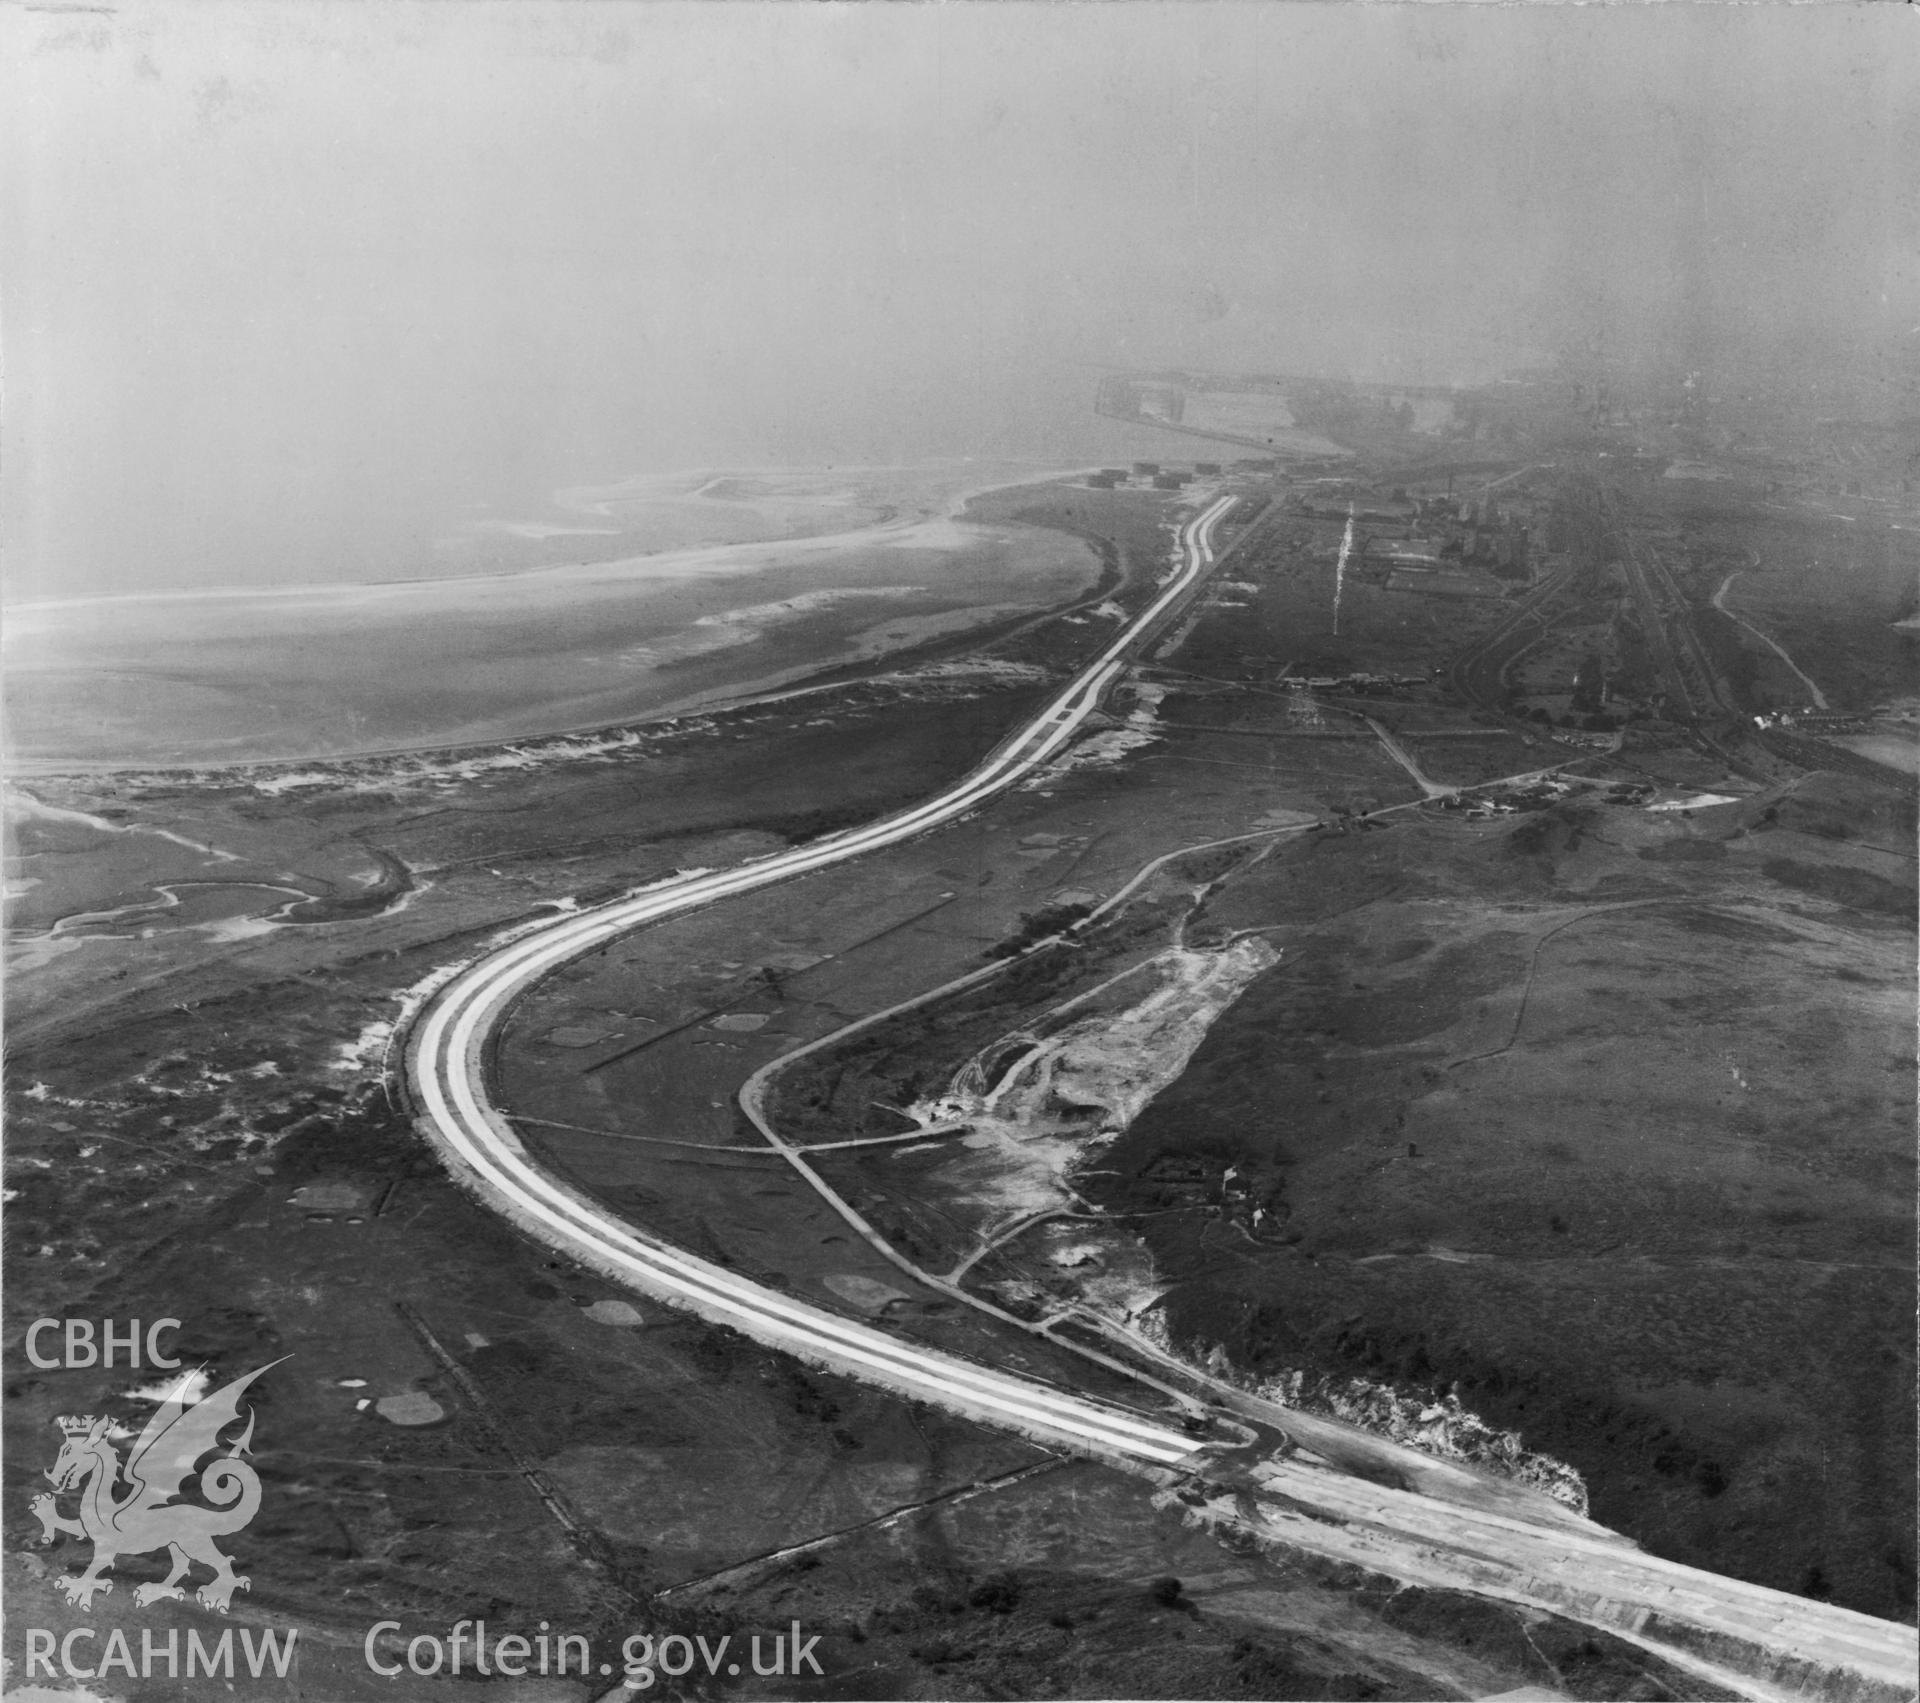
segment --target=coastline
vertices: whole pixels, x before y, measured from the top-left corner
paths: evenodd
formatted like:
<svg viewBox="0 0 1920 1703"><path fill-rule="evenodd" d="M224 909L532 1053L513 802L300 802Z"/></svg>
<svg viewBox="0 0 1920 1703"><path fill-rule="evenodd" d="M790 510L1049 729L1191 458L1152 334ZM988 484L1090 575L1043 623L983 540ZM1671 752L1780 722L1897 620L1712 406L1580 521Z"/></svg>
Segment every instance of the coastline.
<svg viewBox="0 0 1920 1703"><path fill-rule="evenodd" d="M1043 468L1025 477L973 485L945 494L940 514L884 512L869 525L777 537L643 548L621 556L446 574L411 574L378 578L303 581L294 584L178 586L149 591L100 593L77 597L0 599L10 619L45 612L144 604L335 598L434 588L480 587L560 576L591 576L672 556L692 561L727 552L774 548L788 553L854 545L919 528L963 521L965 508L982 495L1084 475L1087 467ZM829 470L763 468L759 469L694 469L679 473L643 476L652 482L703 478L708 485L725 478L824 476ZM932 472L934 467L894 467L847 468L847 473ZM595 536L621 537L626 528L595 529ZM550 536L585 535L577 529L555 528ZM571 487L556 493L556 501L574 492L602 487Z"/></svg>
<svg viewBox="0 0 1920 1703"><path fill-rule="evenodd" d="M309 745L227 752L218 745L272 737L245 727L230 677L194 675L190 650L141 667L109 655L65 668L43 656L38 666L13 668L7 769L16 777L264 771L287 765L475 749L661 722L884 672L904 660L949 655L1099 600L1116 577L1090 540L1069 531L964 515L981 495L1046 485L1063 476L1061 469L946 493L939 516L891 516L873 526L791 539L622 558L616 563L561 564L509 574L235 592L230 587L56 601L16 609L116 608L122 617L170 608L176 616L226 603L285 612L291 599L315 599L329 613L345 607L345 626L310 642L302 633L196 635L193 642L216 659L236 657L254 672L239 685L301 707L303 685L316 712ZM336 687L303 657L311 679L266 674L275 650L344 648L343 637L403 653L414 639L426 651L403 678L429 681L422 697L445 721L444 730L379 738L350 674ZM485 671L444 645L444 626L461 618L519 669L496 702L444 707L426 694L432 691L430 667L440 660L454 679ZM105 741L117 707L129 731L128 749L62 748L19 732L37 686ZM165 715L167 692L200 696L228 721L224 741ZM415 593L431 601L480 594L457 615L404 617L387 627L353 625L382 620L382 607ZM183 734L175 748L142 754L135 741L147 725ZM160 695L160 712L140 716L108 694L137 703L136 694ZM629 628L603 638L597 600ZM736 583L733 599L716 598L714 581ZM862 577L927 582L865 587ZM1030 604L1025 590L1066 591Z"/></svg>

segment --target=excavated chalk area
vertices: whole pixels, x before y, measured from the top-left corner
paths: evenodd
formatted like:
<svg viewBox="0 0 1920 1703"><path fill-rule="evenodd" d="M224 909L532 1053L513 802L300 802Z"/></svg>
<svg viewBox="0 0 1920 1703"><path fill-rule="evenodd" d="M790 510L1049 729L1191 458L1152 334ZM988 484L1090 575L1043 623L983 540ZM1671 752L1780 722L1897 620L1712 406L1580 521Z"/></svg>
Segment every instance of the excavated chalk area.
<svg viewBox="0 0 1920 1703"><path fill-rule="evenodd" d="M940 1176L958 1197L980 1209L984 1234L995 1234L1014 1221L1042 1212L1080 1208L1072 1174L1129 1125L1155 1093L1178 1076L1213 1022L1249 981L1279 957L1265 941L1254 937L1214 952L1175 947L1044 1014L1035 1024L1001 1037L966 1062L943 1093L902 1109L922 1124L965 1122L969 1132L947 1143Z"/></svg>

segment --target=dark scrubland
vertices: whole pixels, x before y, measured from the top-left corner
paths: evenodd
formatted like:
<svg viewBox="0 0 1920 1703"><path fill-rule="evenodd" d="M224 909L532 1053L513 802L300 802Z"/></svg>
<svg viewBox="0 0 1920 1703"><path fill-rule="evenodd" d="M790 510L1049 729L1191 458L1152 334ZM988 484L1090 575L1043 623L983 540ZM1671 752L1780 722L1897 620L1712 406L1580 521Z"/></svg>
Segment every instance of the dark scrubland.
<svg viewBox="0 0 1920 1703"><path fill-rule="evenodd" d="M58 1414L96 1411L138 1425L151 1373L30 1367L21 1337L36 1317L181 1318L175 1352L222 1380L287 1355L255 1390L262 1512L226 1545L254 1584L234 1602L237 1627L299 1625L303 1685L335 1698L443 1695L446 1684L370 1675L359 1645L375 1619L442 1636L457 1619L485 1617L495 1638L550 1622L613 1650L625 1633L823 1631L821 1696L1032 1694L1429 1697L1508 1689L1547 1674L1511 1624L1498 1638L1442 1612L1416 1633L1403 1624L1418 1594L1338 1573L1238 1557L1149 1504L1139 1483L1086 1465L993 1491L944 1514L941 1498L1038 1461L1029 1445L803 1367L698 1320L634 1300L525 1241L453 1188L381 1082L395 993L562 896L607 896L686 864L728 862L919 797L981 756L1045 687L974 680L919 693L865 686L707 718L601 757L533 746L525 766L458 773L469 752L334 765L318 783L273 795L252 784L274 772L72 777L35 783L48 800L229 852L225 862L152 834L26 822L17 850L37 880L35 922L140 901L156 882L201 874L237 888L294 867L311 897L271 932L235 938L154 915L61 954L9 988L6 1489L10 1621L53 1628L206 1629L189 1605L135 1610L131 1590L164 1570L164 1556L127 1557L90 1617L66 1606L53 1581L85 1564L83 1543L42 1548L26 1506L55 1450ZM1566 1672L1606 1674L1586 1695L1691 1695L1657 1661L1541 1618L1531 1641ZM725 1569L928 1502L875 1535L756 1570L736 1599ZM1112 628L1093 623L1016 636L1002 654L1058 667ZM797 1696L801 1681L744 1677L728 1693ZM655 1593L719 1571L721 1582L660 1600Z"/></svg>
<svg viewBox="0 0 1920 1703"><path fill-rule="evenodd" d="M1867 710L1913 690L1915 637L1894 624L1914 612L1920 591L1920 537L1905 529L1691 492L1671 487L1660 495L1656 513L1678 529L1686 589L1696 604L1706 604L1729 571L1739 570L1728 604L1780 640L1837 709ZM1789 676L1779 682L1781 702L1804 702L1804 689ZM1776 663L1760 648L1750 663L1758 678ZM1703 636L1712 635L1716 618L1701 625Z"/></svg>
<svg viewBox="0 0 1920 1703"><path fill-rule="evenodd" d="M1912 988L1914 796L1895 772L1811 737L1747 776L1672 725L1638 724L1620 753L1577 762L1598 785L1520 817L1475 824L1429 808L1382 833L1314 833L1223 879L1198 910L1141 908L1119 929L1098 928L966 997L908 1014L783 1078L782 1116L799 1133L886 1131L874 1101L931 1094L977 1049L1185 925L1190 942L1259 927L1284 954L1219 1020L1184 1073L1084 1177L1081 1192L1138 1225L1165 1280L1171 1335L1203 1356L1218 1344L1243 1374L1381 1378L1408 1392L1447 1392L1583 1473L1597 1517L1672 1558L1897 1619L1914 1615ZM1401 670L1428 645L1466 643L1487 613L1348 584L1341 635L1331 633L1329 533L1298 525L1237 560L1226 577L1260 583L1256 606L1209 614L1158 661L1170 745L1285 777L1292 800L1373 807L1354 779L1356 711L1395 729L1432 779L1460 784L1579 757L1546 737L1415 688L1372 699L1323 695L1317 726L1291 716L1279 671ZM1911 643L1869 636L1839 690L1856 698L1913 688ZM1898 604L1897 544L1852 543L1869 596L1852 619L1869 626ZM1639 808L1651 784L1735 788L1738 804L1660 816ZM1775 540L1771 568L1849 620L1819 561L1788 560ZM886 1164L835 1155L843 1186L885 1191ZM1716 536L1688 583L1705 603L1731 540ZM1222 1215L1222 1176L1231 1166L1261 1228ZM1763 537L1767 517L1738 506L1712 524ZM940 1215L938 1199L913 1203L917 1227Z"/></svg>
<svg viewBox="0 0 1920 1703"><path fill-rule="evenodd" d="M455 1620L485 1616L494 1636L562 1625L611 1650L632 1630L748 1639L798 1620L820 1643L824 1680L729 1680L729 1694L826 1697L1066 1695L1425 1698L1563 1682L1581 1697L1704 1695L1651 1657L1550 1618L1503 1615L1314 1563L1230 1556L1117 1474L1079 1464L950 1506L942 1498L1042 1460L1030 1446L796 1364L698 1320L635 1300L525 1241L453 1188L378 1083L372 1057L343 1065L337 1051L401 987L484 934L536 889L462 884L470 860L531 883L562 840L563 781L541 774L481 789L490 808L435 817L426 893L379 932L356 921L178 957L168 978L119 990L111 1007L46 1014L11 1074L7 1498L13 1620L55 1628L199 1626L190 1609L133 1610L131 1586L163 1570L162 1556L124 1559L119 1590L86 1618L65 1606L52 1581L83 1563L84 1545L39 1546L25 1506L56 1441L52 1418L77 1410L140 1419L136 1375L28 1368L19 1335L34 1316L181 1317L177 1354L223 1379L290 1355L258 1388L255 1457L266 1489L261 1514L228 1544L254 1586L235 1600L238 1627L300 1625L304 1682L335 1698L440 1695L437 1686L369 1675L359 1641L379 1618L442 1637ZM649 849L642 828L676 823L654 788L610 877L649 874L656 858L706 859L736 841L675 835ZM597 768L580 770L581 813L597 836L619 820ZM371 1405L399 1395L426 1399L426 1423L396 1425ZM247 803L250 819L321 814L299 797ZM852 1528L856 1536L779 1562L754 1558ZM861 1535L862 1523L923 1503L929 1510ZM752 759L763 751L715 742L706 760Z"/></svg>
<svg viewBox="0 0 1920 1703"><path fill-rule="evenodd" d="M852 824L912 802L977 762L1046 691L1046 683L1013 678L929 683L906 691L856 683L785 706L752 707L644 731L642 742L597 756L571 756L567 740L526 747L527 762L463 776L455 766L487 751L362 760L317 771L319 783L271 793L279 770L50 778L31 783L42 798L120 823L117 833L25 817L14 824L16 866L38 881L16 926L31 929L156 898L156 884L190 877L240 894L239 915L285 916L271 935L235 941L193 926L192 915L163 908L87 926L89 939L10 984L9 1017L16 1044L38 1033L83 1032L107 1011L207 995L419 941L526 916L562 895L591 903L689 864L732 859ZM153 832L160 829L227 854L221 861ZM431 892L394 906L422 882ZM298 882L292 894L261 887Z"/></svg>
<svg viewBox="0 0 1920 1703"><path fill-rule="evenodd" d="M268 1500L232 1550L255 1582L235 1618L300 1623L329 1696L417 1694L365 1674L357 1641L377 1617L436 1632L482 1614L496 1635L549 1621L615 1644L624 1632L822 1630L825 1681L728 1682L760 1695L1435 1697L1550 1685L1578 1697L1701 1696L1685 1679L1603 1635L1294 1558L1233 1554L1104 1469L1075 1464L959 1503L941 1497L1039 1461L1030 1446L769 1355L731 1334L623 1295L519 1238L453 1189L380 1085L381 1039L343 1054L419 978L563 897L603 898L686 865L731 862L919 798L978 759L1046 688L1035 680L904 693L847 681L828 694L708 716L626 751L461 776L369 761L275 797L238 775L75 779L46 796L235 851L234 882L296 865L338 909L244 940L188 928L91 942L10 989L7 1490L13 1621L79 1625L51 1587L83 1548L40 1549L26 1508L67 1412L145 1413L123 1374L29 1369L19 1337L34 1316L181 1317L180 1353L226 1377L290 1353L261 1387L257 1452ZM859 1057L795 1127L841 1136L899 1128L872 1100L930 1088L980 1041L1188 927L1270 927L1284 951L1087 1186L1109 1205L1180 1208L1141 1222L1166 1277L1172 1330L1257 1372L1303 1366L1446 1388L1586 1474L1598 1516L1668 1554L1889 1614L1910 1601L1911 1283L1909 800L1897 787L1817 775L1684 820L1585 799L1486 825L1404 810L1389 831L1309 834L1258 865L1201 854L1191 879L1219 881L1201 910L1172 890ZM1202 679L1166 700L1168 723L1227 722L1257 735L1174 732L1121 768L1064 785L1058 807L1138 817L1145 773L1174 839L1184 823L1166 775L1245 787L1244 821L1276 803L1316 813L1407 802L1415 790L1376 744L1285 736L1283 698L1219 699ZM1325 616L1329 566L1278 549L1230 575L1261 580L1258 606L1201 620L1166 667L1214 677L1394 666L1466 641L1486 612L1351 586L1337 644ZM170 840L47 829L31 844L45 918L130 902L195 860ZM1484 740L1407 742L1438 779L1571 756L1421 692L1365 706L1402 731L1482 727ZM1113 631L1097 619L1009 632L996 655L1060 668ZM1277 1222L1253 1239L1206 1215L1220 1167L1242 1163ZM1168 537L1140 500L1111 546L1136 598ZM130 1586L160 1569L132 1558L92 1623L138 1628ZM1086 525L1088 493L1026 494L1035 523ZM929 1502L932 1508L776 1562L754 1558ZM440 1417L402 1426L369 1404L421 1396Z"/></svg>
<svg viewBox="0 0 1920 1703"><path fill-rule="evenodd" d="M1660 817L1594 792L1515 819L1473 826L1428 810L1386 832L1306 835L1252 866L1198 871L1219 881L1203 905L1153 903L1026 960L977 991L896 1017L782 1077L775 1121L797 1139L893 1133L890 1105L933 1093L978 1049L1167 938L1182 912L1188 940L1266 929L1284 954L1218 1021L1184 1073L1080 1181L1085 1196L1136 1223L1171 1291L1162 1306L1172 1337L1202 1356L1218 1344L1244 1374L1383 1379L1406 1392L1455 1390L1467 1406L1583 1473L1596 1517L1672 1558L1896 1618L1911 1616L1912 1390L1911 867L1883 850L1912 836L1913 802L1897 787L1822 774L1690 817ZM937 1267L964 1249L924 1176L877 1151L820 1156L823 1170L873 1217L911 1255ZM1230 1166L1266 1221L1255 1236L1221 1216L1221 1178Z"/></svg>
<svg viewBox="0 0 1920 1703"><path fill-rule="evenodd" d="M1249 1371L1360 1375L1444 1391L1583 1472L1596 1516L1671 1557L1892 1617L1912 1615L1911 870L1905 859L1846 848L1912 835L1912 802L1896 790L1825 776L1662 827L1638 811L1568 804L1478 836L1435 822L1381 836L1313 836L1226 885L1207 908L1219 926L1287 925L1286 956L1221 1017L1183 1075L1108 1153L1089 1191L1119 1211L1203 1201L1230 1164L1265 1203L1273 1236L1255 1247L1202 1211L1140 1220L1172 1291L1165 1310L1176 1340L1222 1345Z"/></svg>
<svg viewBox="0 0 1920 1703"><path fill-rule="evenodd" d="M1308 1557L1275 1562L1223 1553L1217 1542L1164 1517L1150 1541L1122 1551L1093 1533L1073 1533L1068 1498L1101 1525L1122 1484L1075 1466L1040 1481L1017 1512L997 1501L962 1504L914 1528L851 1540L814 1567L791 1566L740 1581L727 1600L736 1616L795 1614L834 1626L838 1672L788 1695L857 1698L1222 1698L1328 1700L1490 1695L1529 1685L1590 1699L1707 1698L1720 1693L1617 1639L1544 1615L1524 1616L1457 1593L1406 1587Z"/></svg>
<svg viewBox="0 0 1920 1703"><path fill-rule="evenodd" d="M604 898L688 864L730 862L913 802L980 759L1047 689L1043 678L961 676L900 685L852 682L793 700L641 729L638 743L584 756L566 739L522 744L498 767L487 748L274 769L35 778L36 795L109 824L17 816L16 868L35 877L23 928L152 899L156 881L221 883L279 926L234 938L174 909L113 922L9 985L7 1534L26 1571L14 1621L77 1622L50 1584L85 1554L70 1541L42 1552L26 1501L52 1457L58 1413L142 1414L139 1374L30 1367L21 1338L34 1317L181 1318L177 1353L224 1378L291 1354L260 1386L257 1454L268 1491L261 1515L233 1546L256 1586L235 1608L346 1639L341 1695L367 1685L356 1630L381 1615L436 1629L481 1612L509 1631L543 1618L581 1631L676 1624L648 1594L687 1575L967 1483L1031 1457L1023 1445L801 1370L684 1316L649 1308L630 1325L587 1320L582 1308L617 1292L566 1268L457 1193L384 1088L382 1031L401 989L561 897ZM1012 640L1005 655L1057 669L1097 636L1094 624ZM418 1427L390 1423L372 1404L408 1393L427 1396L443 1417ZM131 1585L165 1567L129 1558L105 1616L133 1627ZM477 1399L434 1356L423 1329L465 1369ZM528 1465L577 1525L559 1523L528 1478ZM311 779L273 791L295 767Z"/></svg>

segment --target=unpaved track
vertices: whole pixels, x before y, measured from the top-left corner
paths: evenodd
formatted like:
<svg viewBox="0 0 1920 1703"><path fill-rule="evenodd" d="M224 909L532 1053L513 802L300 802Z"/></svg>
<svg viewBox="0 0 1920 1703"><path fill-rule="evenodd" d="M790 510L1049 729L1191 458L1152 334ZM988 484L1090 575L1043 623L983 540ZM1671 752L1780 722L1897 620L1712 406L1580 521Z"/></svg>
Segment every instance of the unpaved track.
<svg viewBox="0 0 1920 1703"><path fill-rule="evenodd" d="M516 999L557 967L638 927L894 844L954 820L1011 787L1057 755L1077 734L1146 642L1186 605L1214 565L1213 533L1235 499L1221 497L1181 528L1181 562L1150 605L1034 719L1011 735L984 763L937 797L893 816L736 868L688 877L594 910L560 918L459 969L410 1027L407 1079L424 1130L461 1180L491 1205L553 1247L656 1298L690 1308L768 1344L905 1394L1014 1429L1048 1444L1134 1465L1170 1465L1194 1454L1200 1441L1169 1422L927 1350L776 1293L639 1232L539 1167L489 1097L484 1072L489 1043Z"/></svg>
<svg viewBox="0 0 1920 1703"><path fill-rule="evenodd" d="M1137 655L1183 608L1216 562L1211 536L1233 500L1221 497L1181 529L1181 563L1154 601L1038 715L952 788L911 810L733 869L678 879L589 912L568 914L511 938L441 981L408 1028L405 1072L420 1126L466 1188L545 1244L639 1292L736 1328L757 1341L908 1396L1166 1481L1168 1467L1204 1468L1222 1440L1197 1438L1164 1419L923 1348L777 1293L641 1232L541 1168L489 1097L485 1071L491 1043L516 1000L558 967L639 927L897 843L965 815L1031 774L1065 748ZM1214 1516L1253 1532L1411 1580L1435 1580L1559 1612L1609 1628L1757 1698L1898 1699L1920 1689L1913 1629L1657 1560L1614 1540L1598 1555L1567 1535L1300 1466L1267 1465L1267 1496L1246 1508L1235 1498Z"/></svg>
<svg viewBox="0 0 1920 1703"><path fill-rule="evenodd" d="M1761 642L1770 648L1807 689L1814 707L1822 711L1830 710L1830 706L1819 686L1801 669L1786 650L1773 638L1736 610L1729 608L1725 600L1734 582L1744 570L1736 569L1726 575L1711 599L1713 607L1730 618Z"/></svg>

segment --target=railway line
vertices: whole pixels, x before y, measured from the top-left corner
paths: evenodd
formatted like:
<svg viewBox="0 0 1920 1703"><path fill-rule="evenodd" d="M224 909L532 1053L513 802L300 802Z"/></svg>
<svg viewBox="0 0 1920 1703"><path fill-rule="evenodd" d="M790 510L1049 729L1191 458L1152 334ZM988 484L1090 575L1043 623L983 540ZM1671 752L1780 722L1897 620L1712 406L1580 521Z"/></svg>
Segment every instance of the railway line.
<svg viewBox="0 0 1920 1703"><path fill-rule="evenodd" d="M1828 1698L1854 1703L1893 1703L1920 1690L1913 1629L1650 1557L1610 1532L1571 1533L1352 1478L1296 1459L1270 1460L1258 1452L1308 1418L1249 1395L1228 1405L1257 1430L1174 1411L1160 1398L1133 1407L930 1349L774 1290L650 1235L554 1175L525 1146L489 1090L491 1046L518 999L563 965L646 925L883 849L961 818L1033 774L1065 749L1129 667L1184 611L1219 561L1214 535L1236 499L1218 498L1181 527L1175 572L1115 640L971 772L932 799L875 821L732 869L687 875L590 910L557 916L442 974L407 1024L403 1071L419 1127L463 1186L537 1240L634 1291L730 1326L766 1345L895 1392L1175 1486L1198 1519L1416 1583L1456 1588L1575 1618L1633 1641L1715 1683L1755 1699ZM1516 637L1558 588L1545 585L1478 648L1481 667Z"/></svg>

